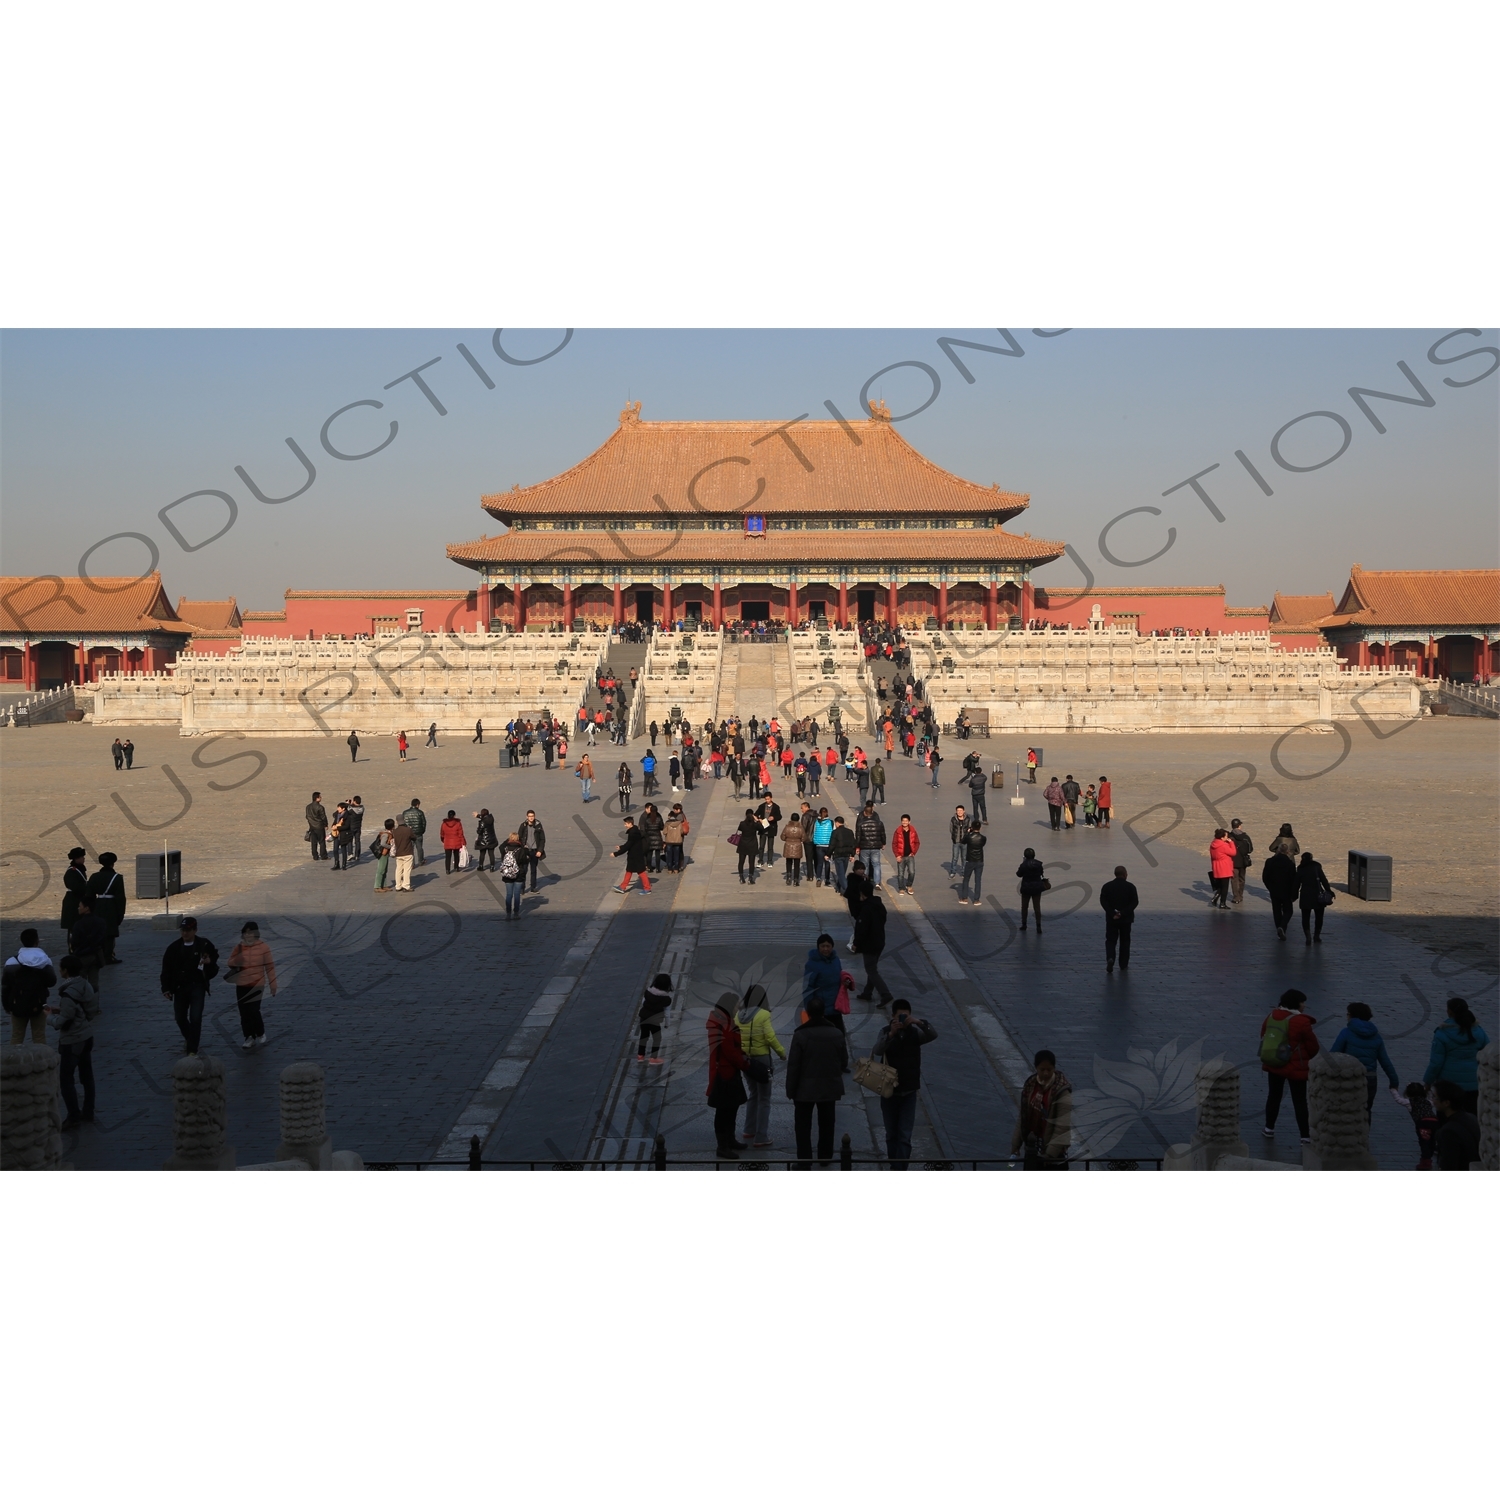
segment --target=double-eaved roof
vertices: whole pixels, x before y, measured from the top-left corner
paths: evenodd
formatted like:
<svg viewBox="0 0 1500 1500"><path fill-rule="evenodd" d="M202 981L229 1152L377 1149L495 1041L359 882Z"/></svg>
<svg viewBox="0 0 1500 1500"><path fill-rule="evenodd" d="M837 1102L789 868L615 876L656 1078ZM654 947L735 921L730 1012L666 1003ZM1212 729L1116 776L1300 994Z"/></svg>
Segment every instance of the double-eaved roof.
<svg viewBox="0 0 1500 1500"><path fill-rule="evenodd" d="M483 508L511 531L448 547L449 558L471 566L503 561L720 561L743 540L730 534L748 514L767 517L766 533L755 540L756 558L771 562L970 559L1045 562L1061 555L1065 544L1012 535L1000 527L1029 507L1029 496L957 477L917 452L883 415L860 421L641 421L637 402L621 413L618 429L586 459L553 479L483 496ZM795 532L777 524L796 519Z"/></svg>

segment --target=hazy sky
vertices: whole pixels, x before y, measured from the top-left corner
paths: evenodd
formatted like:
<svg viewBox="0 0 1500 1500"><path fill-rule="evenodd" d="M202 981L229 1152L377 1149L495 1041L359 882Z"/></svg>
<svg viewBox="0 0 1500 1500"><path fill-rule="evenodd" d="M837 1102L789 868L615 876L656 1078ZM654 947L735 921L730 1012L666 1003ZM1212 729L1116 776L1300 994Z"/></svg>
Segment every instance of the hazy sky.
<svg viewBox="0 0 1500 1500"><path fill-rule="evenodd" d="M853 418L866 380L898 360L927 363L941 380L937 399L899 429L925 455L963 477L1031 493L1031 510L1013 528L1070 542L1100 583L1226 583L1232 605L1268 603L1273 592L1338 591L1354 561L1370 568L1500 565L1500 375L1481 376L1500 360L1486 353L1443 366L1428 351L1453 329L1356 331L1070 331L1051 338L1012 328L1021 358L955 348L974 382L970 385L937 342L940 337L1006 347L995 329L921 331L577 331L557 355L529 367L504 363L493 351L492 331L13 331L0 337L0 532L4 572L76 574L83 549L115 532L142 532L155 540L168 593L204 599L235 594L243 608L279 608L284 588L465 588L475 575L446 561L444 545L497 529L478 504L480 494L556 475L607 439L627 398L642 400L644 419L826 419L825 399ZM1341 457L1309 472L1289 472L1270 452L1277 429L1309 412L1335 412L1352 434ZM195 490L223 490L238 504L236 524L216 541L187 553L157 513ZM1299 421L1280 440L1284 462L1309 467L1337 452L1345 434L1334 417ZM899 418L933 394L928 374L907 366L873 384ZM224 501L201 496L168 513L193 547L228 520ZM1417 396L1397 362L1403 360L1434 401L1431 407L1372 401L1382 436L1347 392L1352 385ZM142 572L150 555L139 540L100 547L86 565L92 574ZM339 461L320 446L320 428L336 409L366 399L385 403L341 416L330 437L349 453L373 446L400 425L388 447L361 462ZM242 465L267 496L288 495L306 479L284 439L293 438L318 471L307 493L282 505L260 504L235 472ZM1123 511L1154 504L1164 512L1121 521L1106 544L1118 560L1147 557L1178 533L1166 554L1142 567L1113 566L1100 555L1099 531ZM546 355L563 333L507 331L502 346L516 359ZM1448 338L1439 361L1500 342L1489 330ZM1038 582L1071 587L1081 576L1067 557L1037 573ZM404 373L440 356L422 375L448 412L439 414ZM1162 492L1217 463L1202 481L1223 521L1188 487ZM457 351L462 341L496 387L488 390ZM1234 455L1241 449L1275 494L1267 497Z"/></svg>

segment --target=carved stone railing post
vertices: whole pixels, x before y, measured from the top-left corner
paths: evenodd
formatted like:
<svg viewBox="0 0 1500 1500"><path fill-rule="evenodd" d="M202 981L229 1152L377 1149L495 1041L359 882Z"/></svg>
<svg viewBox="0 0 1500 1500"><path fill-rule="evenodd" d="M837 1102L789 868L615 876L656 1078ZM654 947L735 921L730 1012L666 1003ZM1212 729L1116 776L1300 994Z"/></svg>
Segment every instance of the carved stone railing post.
<svg viewBox="0 0 1500 1500"><path fill-rule="evenodd" d="M281 1142L277 1152L277 1160L300 1159L316 1170L331 1170L333 1166L331 1141L326 1128L325 1099L325 1076L323 1068L317 1062L306 1061L291 1064L280 1074L280 1100Z"/></svg>
<svg viewBox="0 0 1500 1500"><path fill-rule="evenodd" d="M1321 1051L1309 1063L1308 1102L1312 1145L1304 1149L1304 1167L1320 1170L1375 1170L1379 1165L1369 1151L1369 1120L1366 1112L1367 1076L1363 1063L1351 1054Z"/></svg>
<svg viewBox="0 0 1500 1500"><path fill-rule="evenodd" d="M1197 1104L1197 1122L1192 1145L1204 1152L1206 1169L1212 1170L1218 1157L1225 1154L1248 1156L1248 1145L1241 1139L1240 1119L1241 1074L1238 1069L1224 1062L1209 1062L1199 1065L1196 1076Z"/></svg>
<svg viewBox="0 0 1500 1500"><path fill-rule="evenodd" d="M1479 1052L1477 1062L1479 1100L1478 1105L1481 1132L1480 1149L1480 1165L1483 1170L1500 1172L1500 1044L1492 1042Z"/></svg>
<svg viewBox="0 0 1500 1500"><path fill-rule="evenodd" d="M58 1102L59 1056L55 1049L42 1044L13 1045L0 1053L0 1170L55 1170L60 1166L62 1145Z"/></svg>
<svg viewBox="0 0 1500 1500"><path fill-rule="evenodd" d="M224 1065L218 1059L201 1054L181 1058L173 1067L174 1111L174 1156L165 1164L168 1170L234 1170L236 1153L227 1143L227 1106Z"/></svg>

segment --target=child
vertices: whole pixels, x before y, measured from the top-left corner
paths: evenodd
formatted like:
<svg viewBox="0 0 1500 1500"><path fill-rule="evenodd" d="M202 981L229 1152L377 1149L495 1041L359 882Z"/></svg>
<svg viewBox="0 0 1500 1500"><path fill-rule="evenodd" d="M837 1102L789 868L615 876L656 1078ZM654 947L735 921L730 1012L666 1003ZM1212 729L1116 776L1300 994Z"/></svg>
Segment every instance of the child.
<svg viewBox="0 0 1500 1500"><path fill-rule="evenodd" d="M248 921L242 928L241 939L232 951L224 977L234 982L243 1033L242 1050L250 1051L267 1044L261 1008L267 982L274 997L278 987L273 957L268 945L261 939L258 924Z"/></svg>
<svg viewBox="0 0 1500 1500"><path fill-rule="evenodd" d="M1405 1088L1403 1102L1410 1112L1417 1136L1420 1154L1417 1170L1432 1170L1435 1141L1438 1124L1436 1112L1424 1085L1414 1081Z"/></svg>
<svg viewBox="0 0 1500 1500"><path fill-rule="evenodd" d="M1095 785L1090 783L1086 789L1083 798L1083 806L1085 826L1097 826L1097 791Z"/></svg>
<svg viewBox="0 0 1500 1500"><path fill-rule="evenodd" d="M642 1004L639 1011L640 1029L638 1043L637 1061L661 1066L662 1060L659 1054L662 1024L667 1009L671 1003L671 980L669 975L660 972L645 990ZM651 1042L650 1057L645 1053L648 1037Z"/></svg>

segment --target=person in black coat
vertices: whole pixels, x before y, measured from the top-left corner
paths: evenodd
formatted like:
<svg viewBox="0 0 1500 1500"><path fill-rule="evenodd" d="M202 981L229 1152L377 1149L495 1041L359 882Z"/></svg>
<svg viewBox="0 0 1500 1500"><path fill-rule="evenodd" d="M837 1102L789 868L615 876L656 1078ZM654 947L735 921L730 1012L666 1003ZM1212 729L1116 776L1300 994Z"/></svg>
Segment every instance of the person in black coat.
<svg viewBox="0 0 1500 1500"><path fill-rule="evenodd" d="M545 859L546 839L544 827L533 810L528 810L517 830L525 861L524 868L528 875L532 892L537 891L539 863Z"/></svg>
<svg viewBox="0 0 1500 1500"><path fill-rule="evenodd" d="M848 1050L844 1032L826 1019L822 998L815 995L804 1004L808 1020L793 1033L787 1059L785 1085L786 1095L794 1103L794 1129L798 1161L812 1160L812 1118L816 1110L818 1125L817 1159L824 1161L832 1160L836 1101L844 1095L843 1076L848 1066Z"/></svg>
<svg viewBox="0 0 1500 1500"><path fill-rule="evenodd" d="M1042 931L1040 907L1040 897L1045 887L1045 871L1043 863L1036 858L1034 849L1028 847L1023 852L1023 859L1016 872L1019 881L1022 901L1022 916L1020 930L1026 931L1028 903L1034 913L1036 930L1039 935Z"/></svg>
<svg viewBox="0 0 1500 1500"><path fill-rule="evenodd" d="M1127 878L1127 869L1123 865L1114 867L1114 879L1101 888L1099 900L1106 917L1105 948L1107 973L1113 972L1117 949L1120 967L1123 972L1129 965L1131 947L1131 934L1135 912L1138 906L1138 893L1136 887Z"/></svg>
<svg viewBox="0 0 1500 1500"><path fill-rule="evenodd" d="M1297 868L1292 859L1284 852L1277 850L1265 861L1262 871L1262 879L1270 897L1274 921L1279 939L1285 941L1286 931L1292 919L1293 907L1299 884Z"/></svg>
<svg viewBox="0 0 1500 1500"><path fill-rule="evenodd" d="M314 792L311 800L304 809L308 827L308 841L311 847L312 858L316 861L328 859L326 840L329 821L326 808L322 804L320 792Z"/></svg>
<svg viewBox="0 0 1500 1500"><path fill-rule="evenodd" d="M125 882L116 869L117 855L110 851L104 851L98 857L100 867L88 880L88 891L93 900L95 914L103 920L106 927L105 964L112 965L123 962L116 956L115 946L127 909Z"/></svg>
<svg viewBox="0 0 1500 1500"><path fill-rule="evenodd" d="M759 839L760 829L755 811L747 808L737 830L739 837L737 847L738 871L740 884L754 884L759 863Z"/></svg>
<svg viewBox="0 0 1500 1500"><path fill-rule="evenodd" d="M880 898L872 889L867 889L859 906L854 935L855 950L863 957L866 980L860 999L870 1003L878 990L883 1004L890 1004L892 993L878 969L879 958L884 949L887 912Z"/></svg>
<svg viewBox="0 0 1500 1500"><path fill-rule="evenodd" d="M1314 860L1310 851L1303 851L1297 869L1298 893L1302 926L1307 944L1320 943L1326 906L1332 902L1333 894L1321 865Z"/></svg>
<svg viewBox="0 0 1500 1500"><path fill-rule="evenodd" d="M904 1171L911 1154L911 1142L921 1078L921 1047L935 1040L938 1034L928 1021L912 1018L910 1003L899 998L892 1006L892 1018L887 1030L878 1037L872 1047L872 1056L881 1058L898 1072L896 1084L890 1097L881 1099L881 1110L886 1134L887 1154L893 1165L892 1169Z"/></svg>
<svg viewBox="0 0 1500 1500"><path fill-rule="evenodd" d="M628 890L631 876L636 875L644 892L649 894L651 889L649 878L646 872L646 859L644 841L641 831L637 828L633 817L627 816L624 820L624 842L613 851L612 857L626 856L625 874L618 888L622 893Z"/></svg>
<svg viewBox="0 0 1500 1500"><path fill-rule="evenodd" d="M79 901L88 895L88 877L86 865L86 851L81 847L74 847L68 851L69 863L64 873L65 892L61 910L60 925L65 932L70 931L77 914Z"/></svg>
<svg viewBox="0 0 1500 1500"><path fill-rule="evenodd" d="M179 924L182 936L167 947L163 956L160 978L161 994L173 1002L175 1020L184 1039L186 1055L196 1055L199 1048L203 1015L210 981L219 971L217 950L211 942L198 936L196 919L184 916Z"/></svg>

